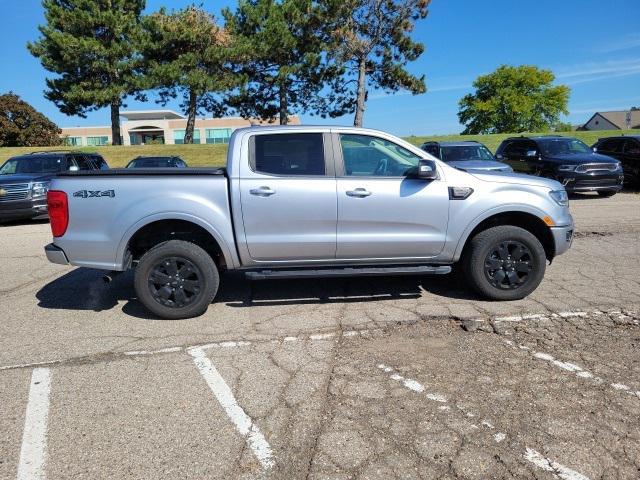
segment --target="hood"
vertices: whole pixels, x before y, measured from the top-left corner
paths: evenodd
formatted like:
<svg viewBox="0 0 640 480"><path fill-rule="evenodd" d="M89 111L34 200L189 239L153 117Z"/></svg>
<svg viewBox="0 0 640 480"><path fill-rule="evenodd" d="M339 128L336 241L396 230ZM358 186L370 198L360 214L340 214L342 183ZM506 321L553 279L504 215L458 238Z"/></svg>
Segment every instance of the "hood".
<svg viewBox="0 0 640 480"><path fill-rule="evenodd" d="M474 170L475 171L500 171L511 172L512 170L510 166L504 163L496 161L482 160L465 160L461 161L455 161L447 162L450 166L466 171Z"/></svg>
<svg viewBox="0 0 640 480"><path fill-rule="evenodd" d="M529 175L514 173L482 173L475 171L468 172L480 180L488 182L501 183L519 185L525 185L537 187L547 188L551 190L562 190L565 188L557 181L552 179Z"/></svg>
<svg viewBox="0 0 640 480"><path fill-rule="evenodd" d="M593 152L595 153L569 154L558 154L547 156L545 157L548 159L567 164L601 163L617 163L618 161L611 157Z"/></svg>
<svg viewBox="0 0 640 480"><path fill-rule="evenodd" d="M44 174L42 173L23 173L21 174L16 174L0 175L0 185L6 184L21 183L35 182L40 181L40 182L47 181L51 180L55 174L51 173Z"/></svg>

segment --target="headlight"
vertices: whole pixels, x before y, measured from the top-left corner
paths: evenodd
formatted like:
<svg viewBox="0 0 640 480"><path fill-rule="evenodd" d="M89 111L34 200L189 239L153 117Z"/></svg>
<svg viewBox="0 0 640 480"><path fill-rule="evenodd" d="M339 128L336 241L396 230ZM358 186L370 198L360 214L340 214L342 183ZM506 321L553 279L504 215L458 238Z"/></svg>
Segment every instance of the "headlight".
<svg viewBox="0 0 640 480"><path fill-rule="evenodd" d="M32 197L41 197L46 196L48 190L50 185L50 182L35 182L32 186Z"/></svg>
<svg viewBox="0 0 640 480"><path fill-rule="evenodd" d="M575 171L577 167L577 165L560 165L558 168L559 171Z"/></svg>
<svg viewBox="0 0 640 480"><path fill-rule="evenodd" d="M616 165L616 170L622 170L622 166L620 162L619 161Z"/></svg>
<svg viewBox="0 0 640 480"><path fill-rule="evenodd" d="M549 194L551 197L558 205L563 206L568 206L569 201L567 192L564 190L559 190L555 191L550 191Z"/></svg>

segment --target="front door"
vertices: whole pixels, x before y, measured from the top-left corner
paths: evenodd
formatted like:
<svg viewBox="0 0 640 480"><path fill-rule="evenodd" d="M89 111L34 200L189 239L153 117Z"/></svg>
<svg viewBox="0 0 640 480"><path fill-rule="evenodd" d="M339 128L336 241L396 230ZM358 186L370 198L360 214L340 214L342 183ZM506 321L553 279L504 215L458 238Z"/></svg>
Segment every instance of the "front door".
<svg viewBox="0 0 640 480"><path fill-rule="evenodd" d="M406 149L388 140L373 136L354 134L339 134L339 141L343 161L339 167L343 170L337 178L338 212L337 245L337 259L421 260L436 256L442 251L445 242L449 210L449 195L446 183L439 180L428 181L406 177L407 173L416 167L421 157Z"/></svg>
<svg viewBox="0 0 640 480"><path fill-rule="evenodd" d="M321 133L285 133L276 134L257 134L251 138L249 172L240 177L240 189L243 224L249 256L255 261L276 262L290 262L310 260L334 260L336 250L336 230L337 214L336 183L332 156L325 153L325 136Z"/></svg>

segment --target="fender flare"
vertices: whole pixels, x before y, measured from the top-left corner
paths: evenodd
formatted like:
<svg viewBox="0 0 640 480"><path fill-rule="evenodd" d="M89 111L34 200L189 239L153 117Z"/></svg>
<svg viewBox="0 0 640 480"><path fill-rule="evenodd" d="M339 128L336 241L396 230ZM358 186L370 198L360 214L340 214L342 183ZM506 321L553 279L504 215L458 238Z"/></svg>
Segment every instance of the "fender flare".
<svg viewBox="0 0 640 480"><path fill-rule="evenodd" d="M468 224L459 239L454 254L454 262L459 261L463 249L467 242L472 231L481 223L489 218L500 214L509 213L524 213L534 216L542 221L543 217L547 214L543 211L530 205L522 204L506 204L485 211L473 219L473 221Z"/></svg>
<svg viewBox="0 0 640 480"><path fill-rule="evenodd" d="M124 259L127 245L133 236L142 228L154 222L166 220L181 220L189 222L199 226L208 232L219 245L226 263L231 268L237 268L237 261L231 250L215 227L209 223L196 216L182 212L174 212L168 211L149 215L142 218L126 230L118 245L116 253L115 263L121 270L125 270Z"/></svg>

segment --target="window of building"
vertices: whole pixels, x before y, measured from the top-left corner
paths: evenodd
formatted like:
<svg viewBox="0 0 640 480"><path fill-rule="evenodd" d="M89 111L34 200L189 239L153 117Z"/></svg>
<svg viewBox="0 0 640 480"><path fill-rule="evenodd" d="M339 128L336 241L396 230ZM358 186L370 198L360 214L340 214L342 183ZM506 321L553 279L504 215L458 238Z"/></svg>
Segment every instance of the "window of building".
<svg viewBox="0 0 640 480"><path fill-rule="evenodd" d="M174 143L177 144L184 144L184 139L186 131L186 130L182 129L180 130L175 130L173 131L174 135ZM200 130L198 129L194 129L193 138L193 143L196 144L200 144Z"/></svg>
<svg viewBox="0 0 640 480"><path fill-rule="evenodd" d="M108 145L109 141L109 140L108 136L94 136L90 137L87 137L87 146L101 146Z"/></svg>
<svg viewBox="0 0 640 480"><path fill-rule="evenodd" d="M216 129L206 129L206 144L219 143L229 143L229 139L231 135L232 130L229 128L220 128Z"/></svg>
<svg viewBox="0 0 640 480"><path fill-rule="evenodd" d="M291 176L308 175L325 175L325 165L323 145L323 138L321 133L305 133L303 134L275 134L255 135L255 151L251 160L251 165L254 171L267 174Z"/></svg>
<svg viewBox="0 0 640 480"><path fill-rule="evenodd" d="M68 146L82 146L82 137L66 137L65 140L65 145Z"/></svg>

